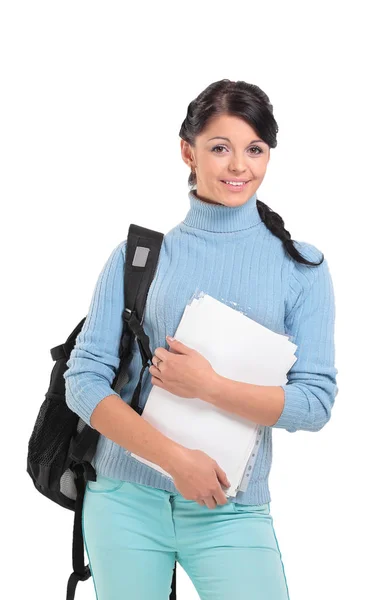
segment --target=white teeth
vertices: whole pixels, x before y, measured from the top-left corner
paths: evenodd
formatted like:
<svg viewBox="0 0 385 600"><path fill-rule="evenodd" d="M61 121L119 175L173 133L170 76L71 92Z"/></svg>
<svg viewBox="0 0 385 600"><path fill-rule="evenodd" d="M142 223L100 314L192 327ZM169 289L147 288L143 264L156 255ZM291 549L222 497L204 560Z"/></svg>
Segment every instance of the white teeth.
<svg viewBox="0 0 385 600"><path fill-rule="evenodd" d="M238 182L226 181L224 182L228 184L240 186L245 185L246 182Z"/></svg>

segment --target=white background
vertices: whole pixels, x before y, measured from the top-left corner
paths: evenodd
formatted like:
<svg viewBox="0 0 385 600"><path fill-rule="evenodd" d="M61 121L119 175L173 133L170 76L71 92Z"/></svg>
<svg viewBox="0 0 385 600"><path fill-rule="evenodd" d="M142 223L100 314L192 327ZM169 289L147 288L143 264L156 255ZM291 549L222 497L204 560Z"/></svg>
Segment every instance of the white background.
<svg viewBox="0 0 385 600"><path fill-rule="evenodd" d="M73 514L37 493L26 471L27 443L46 390L53 365L49 350L63 341L86 314L98 274L114 247L126 237L130 222L165 232L183 219L188 210L187 181L189 170L180 156L179 130L189 104L208 84L223 78L244 80L258 85L269 95L279 127L277 148L271 150L271 161L257 196L282 216L293 239L310 242L322 250L329 263L336 295L336 361L339 391L330 422L319 433L274 431L273 465L270 477L271 509L292 600L380 598L383 589L384 549L383 437L384 303L383 180L384 144L382 30L378 2L232 2L146 3L78 1L22 2L2 2L0 17L1 71L1 119L2 389L2 431L1 435L3 586L9 586L7 598L65 599L66 582L72 570L71 553ZM178 599L198 598L190 579L178 565ZM76 600L94 599L92 579L78 585Z"/></svg>

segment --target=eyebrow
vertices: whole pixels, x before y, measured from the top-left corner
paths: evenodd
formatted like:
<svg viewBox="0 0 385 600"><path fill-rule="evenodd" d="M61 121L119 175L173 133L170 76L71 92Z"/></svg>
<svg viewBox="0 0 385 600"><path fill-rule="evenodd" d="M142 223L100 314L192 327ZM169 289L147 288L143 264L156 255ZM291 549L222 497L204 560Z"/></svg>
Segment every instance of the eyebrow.
<svg viewBox="0 0 385 600"><path fill-rule="evenodd" d="M208 141L210 141L214 139L223 139L231 143L230 139L226 137L220 136L216 136L214 137L209 139ZM249 143L251 144L256 142L265 143L267 143L262 140L259 139L253 140Z"/></svg>

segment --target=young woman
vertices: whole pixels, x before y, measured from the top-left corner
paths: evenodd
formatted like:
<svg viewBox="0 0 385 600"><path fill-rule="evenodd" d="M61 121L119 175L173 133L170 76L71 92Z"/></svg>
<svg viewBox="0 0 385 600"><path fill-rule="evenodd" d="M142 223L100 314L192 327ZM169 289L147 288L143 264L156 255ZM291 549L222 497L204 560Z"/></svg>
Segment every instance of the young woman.
<svg viewBox="0 0 385 600"><path fill-rule="evenodd" d="M230 484L223 469L206 453L181 446L159 432L129 406L142 366L141 356L135 344L128 382L119 395L110 387L119 364L119 344L122 328L125 239L113 250L98 279L87 318L70 357L65 375L67 405L101 434L93 462L98 480L87 484L83 510L83 534L98 600L121 600L125 598L165 600L169 597L175 560L186 570L202 600L249 598L264 600L288 600L289 594L282 561L270 511L269 475L272 457L272 428L318 432L329 420L337 391L334 357L334 330L335 312L333 286L328 266L321 252L311 244L292 240L281 217L257 198L256 192L263 181L278 129L268 97L259 87L240 81L223 80L212 84L190 103L180 131L182 158L191 169L188 197L190 206L184 219L165 235L155 275L147 297L143 326L155 351L151 365L142 384L141 408L145 404L152 386L159 386L181 397L198 397L229 412L246 417L264 429L246 490L227 500L224 490ZM257 386L221 377L201 354L168 336L174 334L185 308L196 291L202 291L232 306L235 302L247 316L276 332L289 335L297 347L297 359L289 373L286 386ZM131 452L163 467L173 479L130 456ZM166 206L171 183L156 193L160 204Z"/></svg>

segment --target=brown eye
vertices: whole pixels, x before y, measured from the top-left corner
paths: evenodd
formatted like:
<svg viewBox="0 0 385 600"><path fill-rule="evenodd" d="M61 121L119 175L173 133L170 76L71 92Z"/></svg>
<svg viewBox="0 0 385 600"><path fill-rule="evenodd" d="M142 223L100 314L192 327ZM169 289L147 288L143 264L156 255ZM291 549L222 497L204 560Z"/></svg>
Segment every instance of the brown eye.
<svg viewBox="0 0 385 600"><path fill-rule="evenodd" d="M214 152L217 148L226 148L222 145L218 145L216 146L212 149L213 152L215 153L219 153L219 154L223 152Z"/></svg>

